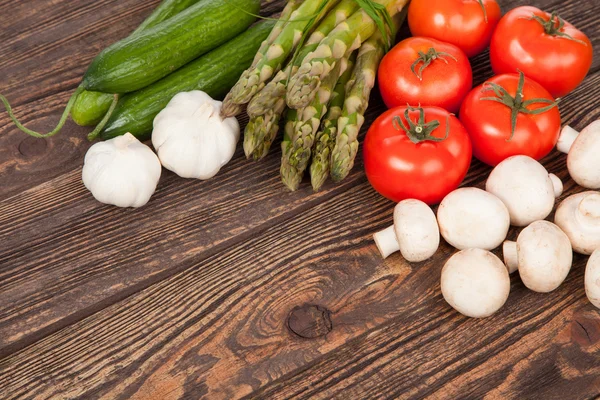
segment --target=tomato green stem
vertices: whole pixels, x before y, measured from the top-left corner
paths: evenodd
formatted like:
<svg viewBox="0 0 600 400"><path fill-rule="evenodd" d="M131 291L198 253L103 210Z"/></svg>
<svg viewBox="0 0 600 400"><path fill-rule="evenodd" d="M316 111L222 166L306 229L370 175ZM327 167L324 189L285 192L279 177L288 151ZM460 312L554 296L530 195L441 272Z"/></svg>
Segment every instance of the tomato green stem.
<svg viewBox="0 0 600 400"><path fill-rule="evenodd" d="M485 22L487 25L488 21L487 11L483 2L483 0L478 0L479 3L483 11L484 15Z"/></svg>
<svg viewBox="0 0 600 400"><path fill-rule="evenodd" d="M422 82L423 78L422 75L424 70L434 61L438 59L443 61L448 64L446 57L451 57L455 62L459 61L452 55L448 53L444 52L437 52L432 46L425 54L421 51L418 52L418 57L411 66L411 70ZM422 63L417 72L416 68L421 62Z"/></svg>
<svg viewBox="0 0 600 400"><path fill-rule="evenodd" d="M447 119L446 128L446 133L444 137L440 138L432 136L433 131L441 125L439 121L435 120L425 123L424 112L423 107L417 107L415 108L408 106L404 113L404 116L409 126L407 127L399 116L395 116L392 121L394 128L398 130L403 130L407 135L411 142L417 144L424 141L429 141L440 142L446 139L449 135L450 124L448 115ZM413 122L410 118L409 112L418 111L419 115L417 123Z"/></svg>
<svg viewBox="0 0 600 400"><path fill-rule="evenodd" d="M517 90L515 96L513 97L501 86L495 83L489 82L484 83L482 91L483 92L492 90L497 97L489 97L481 98L482 101L494 101L503 104L511 109L511 132L510 137L505 141L509 141L513 138L516 128L517 120L519 113L534 115L544 113L557 106L557 102L544 98L535 98L523 101L524 97L523 92L525 75L519 71L519 80ZM548 106L535 109L528 109L529 106L538 103L543 103L548 104Z"/></svg>
<svg viewBox="0 0 600 400"><path fill-rule="evenodd" d="M76 89L76 90L70 98L64 111L58 123L55 128L51 131L45 134L34 131L27 128L19 122L20 121L16 118L8 101L4 96L0 94L0 100L4 105L10 118L19 130L32 136L38 138L44 138L53 136L58 133L62 129L77 98L77 96L85 89L81 86Z"/></svg>
<svg viewBox="0 0 600 400"><path fill-rule="evenodd" d="M108 122L118 103L119 98L119 94L114 94L113 101L107 112L103 118L95 128L93 131L88 134L88 140L91 141L95 140L104 128Z"/></svg>
<svg viewBox="0 0 600 400"><path fill-rule="evenodd" d="M529 20L534 20L541 24L546 34L553 36L563 37L563 38L583 44L583 45L587 46L587 43L581 40L576 39L571 36L563 31L565 21L554 11L550 16L549 20L545 20L545 19L539 16L534 14Z"/></svg>

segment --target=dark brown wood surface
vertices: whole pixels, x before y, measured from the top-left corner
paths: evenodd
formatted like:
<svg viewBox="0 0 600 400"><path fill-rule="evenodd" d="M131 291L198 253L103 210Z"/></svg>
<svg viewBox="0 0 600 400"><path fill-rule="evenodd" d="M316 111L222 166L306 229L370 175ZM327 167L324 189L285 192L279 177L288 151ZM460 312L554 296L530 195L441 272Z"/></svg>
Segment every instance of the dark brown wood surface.
<svg viewBox="0 0 600 400"><path fill-rule="evenodd" d="M383 262L372 241L372 233L390 224L393 204L376 194L365 179L360 158L348 179L314 194L306 181L296 193L288 193L278 181L279 146L261 163L244 160L241 149L216 178L206 181L184 180L165 170L156 193L146 207L138 210L119 209L97 203L81 184L81 166L87 148L86 129L69 122L61 134L49 139L33 139L16 130L2 111L0 127L0 399L47 398L166 399L298 398L349 399L392 398L586 399L600 396L600 313L584 298L583 275L586 257L578 256L564 285L548 295L528 291L517 276L512 277L511 294L503 310L484 320L467 319L450 308L440 295L439 274L445 260L455 251L445 243L430 261L409 265L397 253ZM159 1L129 0L0 0L0 91L10 99L18 116L30 127L43 130L53 126L91 59L103 48L131 32ZM587 80L559 104L564 121L578 129L600 117L600 60L596 58ZM555 11L587 33L600 50L600 1L502 0L503 11L524 3ZM582 190L568 177L564 156L554 152L543 163L565 181L565 196ZM482 186L490 169L475 161L464 185ZM478 84L491 75L487 52L472 60ZM366 121L372 121L384 108L378 94L374 92ZM265 16L281 9L281 0L264 7Z"/></svg>

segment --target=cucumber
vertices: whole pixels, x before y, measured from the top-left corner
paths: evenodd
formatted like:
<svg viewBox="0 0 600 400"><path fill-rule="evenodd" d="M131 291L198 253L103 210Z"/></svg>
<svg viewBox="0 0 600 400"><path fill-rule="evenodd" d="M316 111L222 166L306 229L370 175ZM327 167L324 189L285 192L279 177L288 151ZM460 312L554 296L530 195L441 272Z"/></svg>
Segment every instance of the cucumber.
<svg viewBox="0 0 600 400"><path fill-rule="evenodd" d="M243 32L256 18L251 15L259 12L260 0L203 0L171 18L151 28L122 40L105 49L92 62L84 76L81 86L87 90L122 94L141 89L166 76L201 55Z"/></svg>
<svg viewBox="0 0 600 400"><path fill-rule="evenodd" d="M204 91L214 98L222 98L236 82L244 70L250 66L261 43L269 34L275 23L271 21L264 21L255 25L242 34L159 81L141 90L121 96L108 122L100 134L101 139L109 139L129 132L142 140L150 137L155 116L166 106L173 96L182 91L199 90Z"/></svg>
<svg viewBox="0 0 600 400"><path fill-rule="evenodd" d="M109 108L113 100L113 94L89 91L84 91L78 95L71 111L71 116L74 122L81 126L89 126L98 124ZM159 6L146 18L130 36L146 30L179 13L200 0L163 0Z"/></svg>

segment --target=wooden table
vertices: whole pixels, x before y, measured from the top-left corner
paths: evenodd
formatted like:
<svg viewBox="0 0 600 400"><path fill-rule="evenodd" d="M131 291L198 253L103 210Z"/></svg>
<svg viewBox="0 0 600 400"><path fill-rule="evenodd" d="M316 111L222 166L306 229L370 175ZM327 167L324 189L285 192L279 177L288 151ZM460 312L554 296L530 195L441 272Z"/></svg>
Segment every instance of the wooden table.
<svg viewBox="0 0 600 400"><path fill-rule="evenodd" d="M344 399L405 398L583 399L600 395L600 314L586 299L583 284L585 257L578 255L565 284L549 295L528 291L517 276L512 277L511 294L503 310L484 320L464 318L443 301L439 284L440 269L454 250L445 243L430 261L409 265L397 253L383 262L372 240L372 234L390 224L393 205L373 191L365 178L360 157L351 175L339 185L328 184L322 192L313 193L306 181L296 193L288 193L280 183L278 173L280 154L278 147L260 164L245 160L241 149L216 178L208 181L184 180L165 170L151 203L141 209L121 209L97 203L81 183L81 168L87 148L86 130L69 122L62 134L46 140L31 138L16 130L4 112L0 113L0 398L162 399L302 398ZM52 127L92 58L103 48L125 36L147 16L158 0L0 0L0 91L10 98L18 116L29 126L41 130ZM580 129L600 116L600 60L596 58L589 76L579 88L560 102L564 122ZM503 10L528 2L555 11L587 33L600 50L600 0L502 0ZM564 156L554 152L543 163L564 180L566 190L561 199L580 190L568 176ZM475 161L464 185L482 186L490 169ZM487 52L472 60L478 84L491 75ZM369 122L384 109L378 94L373 93ZM265 15L281 10L281 1L264 8Z"/></svg>

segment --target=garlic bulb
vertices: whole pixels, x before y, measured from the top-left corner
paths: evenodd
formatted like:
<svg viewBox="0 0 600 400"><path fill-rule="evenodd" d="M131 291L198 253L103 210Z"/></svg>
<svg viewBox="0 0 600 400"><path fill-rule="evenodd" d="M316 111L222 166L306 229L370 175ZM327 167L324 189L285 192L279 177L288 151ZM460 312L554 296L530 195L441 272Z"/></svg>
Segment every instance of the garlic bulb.
<svg viewBox="0 0 600 400"><path fill-rule="evenodd" d="M82 174L82 179L85 186L93 195L100 202L121 207L139 207L146 204L156 189L161 173L161 164L154 152L147 146L142 143L130 133L106 141L94 144L86 153Z"/></svg>
<svg viewBox="0 0 600 400"><path fill-rule="evenodd" d="M221 119L220 112L222 102L213 100L208 94L201 91L181 92L173 97L166 107L154 118L154 127L152 135L152 143L163 166L180 176L186 178L208 179L216 175L221 168L233 157L240 134L240 127L235 117Z"/></svg>

